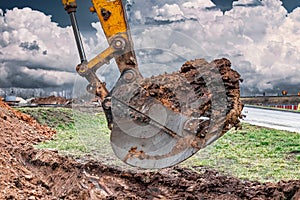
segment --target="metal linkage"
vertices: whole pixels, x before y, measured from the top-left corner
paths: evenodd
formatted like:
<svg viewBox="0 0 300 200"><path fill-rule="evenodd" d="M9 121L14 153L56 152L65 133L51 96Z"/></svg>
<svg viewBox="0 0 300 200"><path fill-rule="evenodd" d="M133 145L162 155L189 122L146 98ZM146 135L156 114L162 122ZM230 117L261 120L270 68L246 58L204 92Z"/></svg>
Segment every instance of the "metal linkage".
<svg viewBox="0 0 300 200"><path fill-rule="evenodd" d="M76 18L75 12L72 12L68 15L70 15L71 24L73 29L73 32L75 37L76 43L78 50L80 58L81 63L85 62L87 61L83 46L82 40L81 39L79 30L78 25Z"/></svg>

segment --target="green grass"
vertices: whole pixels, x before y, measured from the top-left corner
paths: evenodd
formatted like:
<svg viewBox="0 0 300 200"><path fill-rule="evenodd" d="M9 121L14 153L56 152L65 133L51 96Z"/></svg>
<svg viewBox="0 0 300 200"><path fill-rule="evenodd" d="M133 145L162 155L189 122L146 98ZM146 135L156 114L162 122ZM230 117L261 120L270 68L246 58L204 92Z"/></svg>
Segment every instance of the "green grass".
<svg viewBox="0 0 300 200"><path fill-rule="evenodd" d="M47 125L52 128L57 129L62 129L62 130L70 128L71 130L74 126L74 122L75 123L74 117L73 110L68 108L63 108L57 107L59 108L38 107L28 108L29 107L25 107L23 108L17 108L17 110L30 115L38 121L39 123Z"/></svg>
<svg viewBox="0 0 300 200"><path fill-rule="evenodd" d="M243 130L231 130L218 140L179 165L189 167L197 170L199 166L215 169L225 174L229 174L239 178L252 180L277 182L282 179L288 180L293 179L300 179L300 134L258 127L247 124L243 124ZM57 149L60 153L79 158L100 160L106 164L122 165L122 163L115 158L109 143L109 133L104 114L100 112L90 111L81 112L76 110L61 108L27 108L21 110L32 115L40 122L44 124L49 124L59 132L52 140L39 144L37 148L46 148Z"/></svg>
<svg viewBox="0 0 300 200"><path fill-rule="evenodd" d="M183 163L184 166L204 166L213 168L224 173L229 174L244 179L263 181L278 181L282 179L300 179L300 134L258 127L247 124L243 124L243 129L236 131L232 130L224 135L224 136L211 145L201 150L195 155Z"/></svg>
<svg viewBox="0 0 300 200"><path fill-rule="evenodd" d="M109 142L109 132L104 114L103 112L90 112L89 110L81 112L75 109L63 108L43 108L18 108L20 111L30 115L40 123L51 127L55 129L57 133L52 140L41 143L35 146L38 148L55 149L61 153L76 158L91 157L95 159L103 158L109 161L112 154L113 155Z"/></svg>

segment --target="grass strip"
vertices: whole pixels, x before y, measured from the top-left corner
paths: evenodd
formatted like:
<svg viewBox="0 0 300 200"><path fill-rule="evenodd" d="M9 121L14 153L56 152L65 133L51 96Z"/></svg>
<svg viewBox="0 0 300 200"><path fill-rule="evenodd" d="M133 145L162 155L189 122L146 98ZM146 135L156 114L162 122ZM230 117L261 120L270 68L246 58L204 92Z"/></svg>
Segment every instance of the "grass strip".
<svg viewBox="0 0 300 200"><path fill-rule="evenodd" d="M300 134L260 127L255 126L244 123L241 130L231 130L211 145L201 150L193 156L180 164L180 166L189 167L197 170L200 167L213 168L225 174L229 174L242 179L254 180L262 182L270 181L275 182L282 180L300 179ZM21 111L31 115L41 123L46 124L56 129L58 133L52 140L39 144L37 148L48 148L55 149L64 154L78 158L86 157L100 160L107 164L122 164L115 157L111 149L109 139L109 132L105 117L102 112L78 112L80 111L64 108L22 108Z"/></svg>

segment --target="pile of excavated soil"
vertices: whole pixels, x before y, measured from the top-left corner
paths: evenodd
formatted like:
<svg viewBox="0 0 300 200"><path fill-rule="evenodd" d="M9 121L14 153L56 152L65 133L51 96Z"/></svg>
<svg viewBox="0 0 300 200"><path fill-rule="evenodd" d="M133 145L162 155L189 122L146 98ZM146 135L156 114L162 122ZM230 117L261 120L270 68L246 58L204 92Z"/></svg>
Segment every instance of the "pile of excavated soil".
<svg viewBox="0 0 300 200"><path fill-rule="evenodd" d="M29 116L16 111L0 101L0 199L74 199L78 200L83 199L220 199L257 199L291 199L296 200L300 199L300 180L282 181L278 183L264 183L245 181L233 177L225 176L215 171L203 168L202 173L198 173L190 169L175 167L151 172L147 171L143 172L130 170L126 170L111 166L104 165L100 162L90 161L86 163L80 163L70 158L59 155L57 151L35 149L33 145L39 142L51 139L55 132L54 130L46 126L42 126Z"/></svg>
<svg viewBox="0 0 300 200"><path fill-rule="evenodd" d="M67 105L71 103L72 102L68 99L62 97L50 96L48 97L44 97L36 98L31 101L32 104L45 105Z"/></svg>
<svg viewBox="0 0 300 200"><path fill-rule="evenodd" d="M35 174L26 167L28 163L26 161L22 156L28 153L25 151L33 150L32 145L50 138L55 132L55 131L45 126L40 125L33 119L29 115L23 114L10 108L10 107L1 101L0 102L0 147L0 199L25 199L30 196L39 194L42 195L46 192L45 188L42 186L40 181Z"/></svg>

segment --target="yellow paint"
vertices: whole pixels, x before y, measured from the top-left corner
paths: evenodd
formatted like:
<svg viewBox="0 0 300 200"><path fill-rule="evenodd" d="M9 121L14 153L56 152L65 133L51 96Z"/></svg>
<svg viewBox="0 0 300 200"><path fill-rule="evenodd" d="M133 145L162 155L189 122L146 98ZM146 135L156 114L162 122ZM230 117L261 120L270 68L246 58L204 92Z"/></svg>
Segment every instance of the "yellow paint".
<svg viewBox="0 0 300 200"><path fill-rule="evenodd" d="M100 21L105 34L108 39L113 36L119 33L123 33L127 31L127 25L125 12L123 8L122 1L123 0L92 0L93 5L90 9L91 12L96 12ZM76 5L76 0L62 0L62 2L65 7L72 6ZM111 14L110 15L106 21L102 15L103 10L107 11Z"/></svg>
<svg viewBox="0 0 300 200"><path fill-rule="evenodd" d="M76 4L76 0L62 0L63 5L67 6L68 5Z"/></svg>
<svg viewBox="0 0 300 200"><path fill-rule="evenodd" d="M112 47L110 47L108 48L99 54L98 55L88 62L87 67L88 68L90 69L97 65L99 63L105 64L103 63L107 58L111 58L113 56L114 50Z"/></svg>
<svg viewBox="0 0 300 200"><path fill-rule="evenodd" d="M101 23L103 30L105 34L108 39L113 36L119 33L126 32L127 30L127 25L126 18L123 7L122 2L122 0L92 0L92 2L97 13L99 19ZM104 18L101 13L101 9L102 10L110 11L111 15L106 21Z"/></svg>
<svg viewBox="0 0 300 200"><path fill-rule="evenodd" d="M133 65L130 61L132 60L135 61L137 60L135 54L133 50L133 43L130 34L125 11L121 0L92 0L92 7L89 8L90 12L96 12L97 14L103 30L108 41L109 47L91 60L81 69L80 73L84 73L86 69L87 70L92 70L96 71L100 66L107 62L114 57L115 52L120 51L119 49L112 44L115 38L118 37L122 38L125 42L123 51L124 51L122 58L115 59L121 73L125 68L137 68L137 64ZM76 0L62 0L63 3L68 13L75 12L74 7L76 10Z"/></svg>
<svg viewBox="0 0 300 200"><path fill-rule="evenodd" d="M300 104L299 102L297 110L300 111Z"/></svg>

